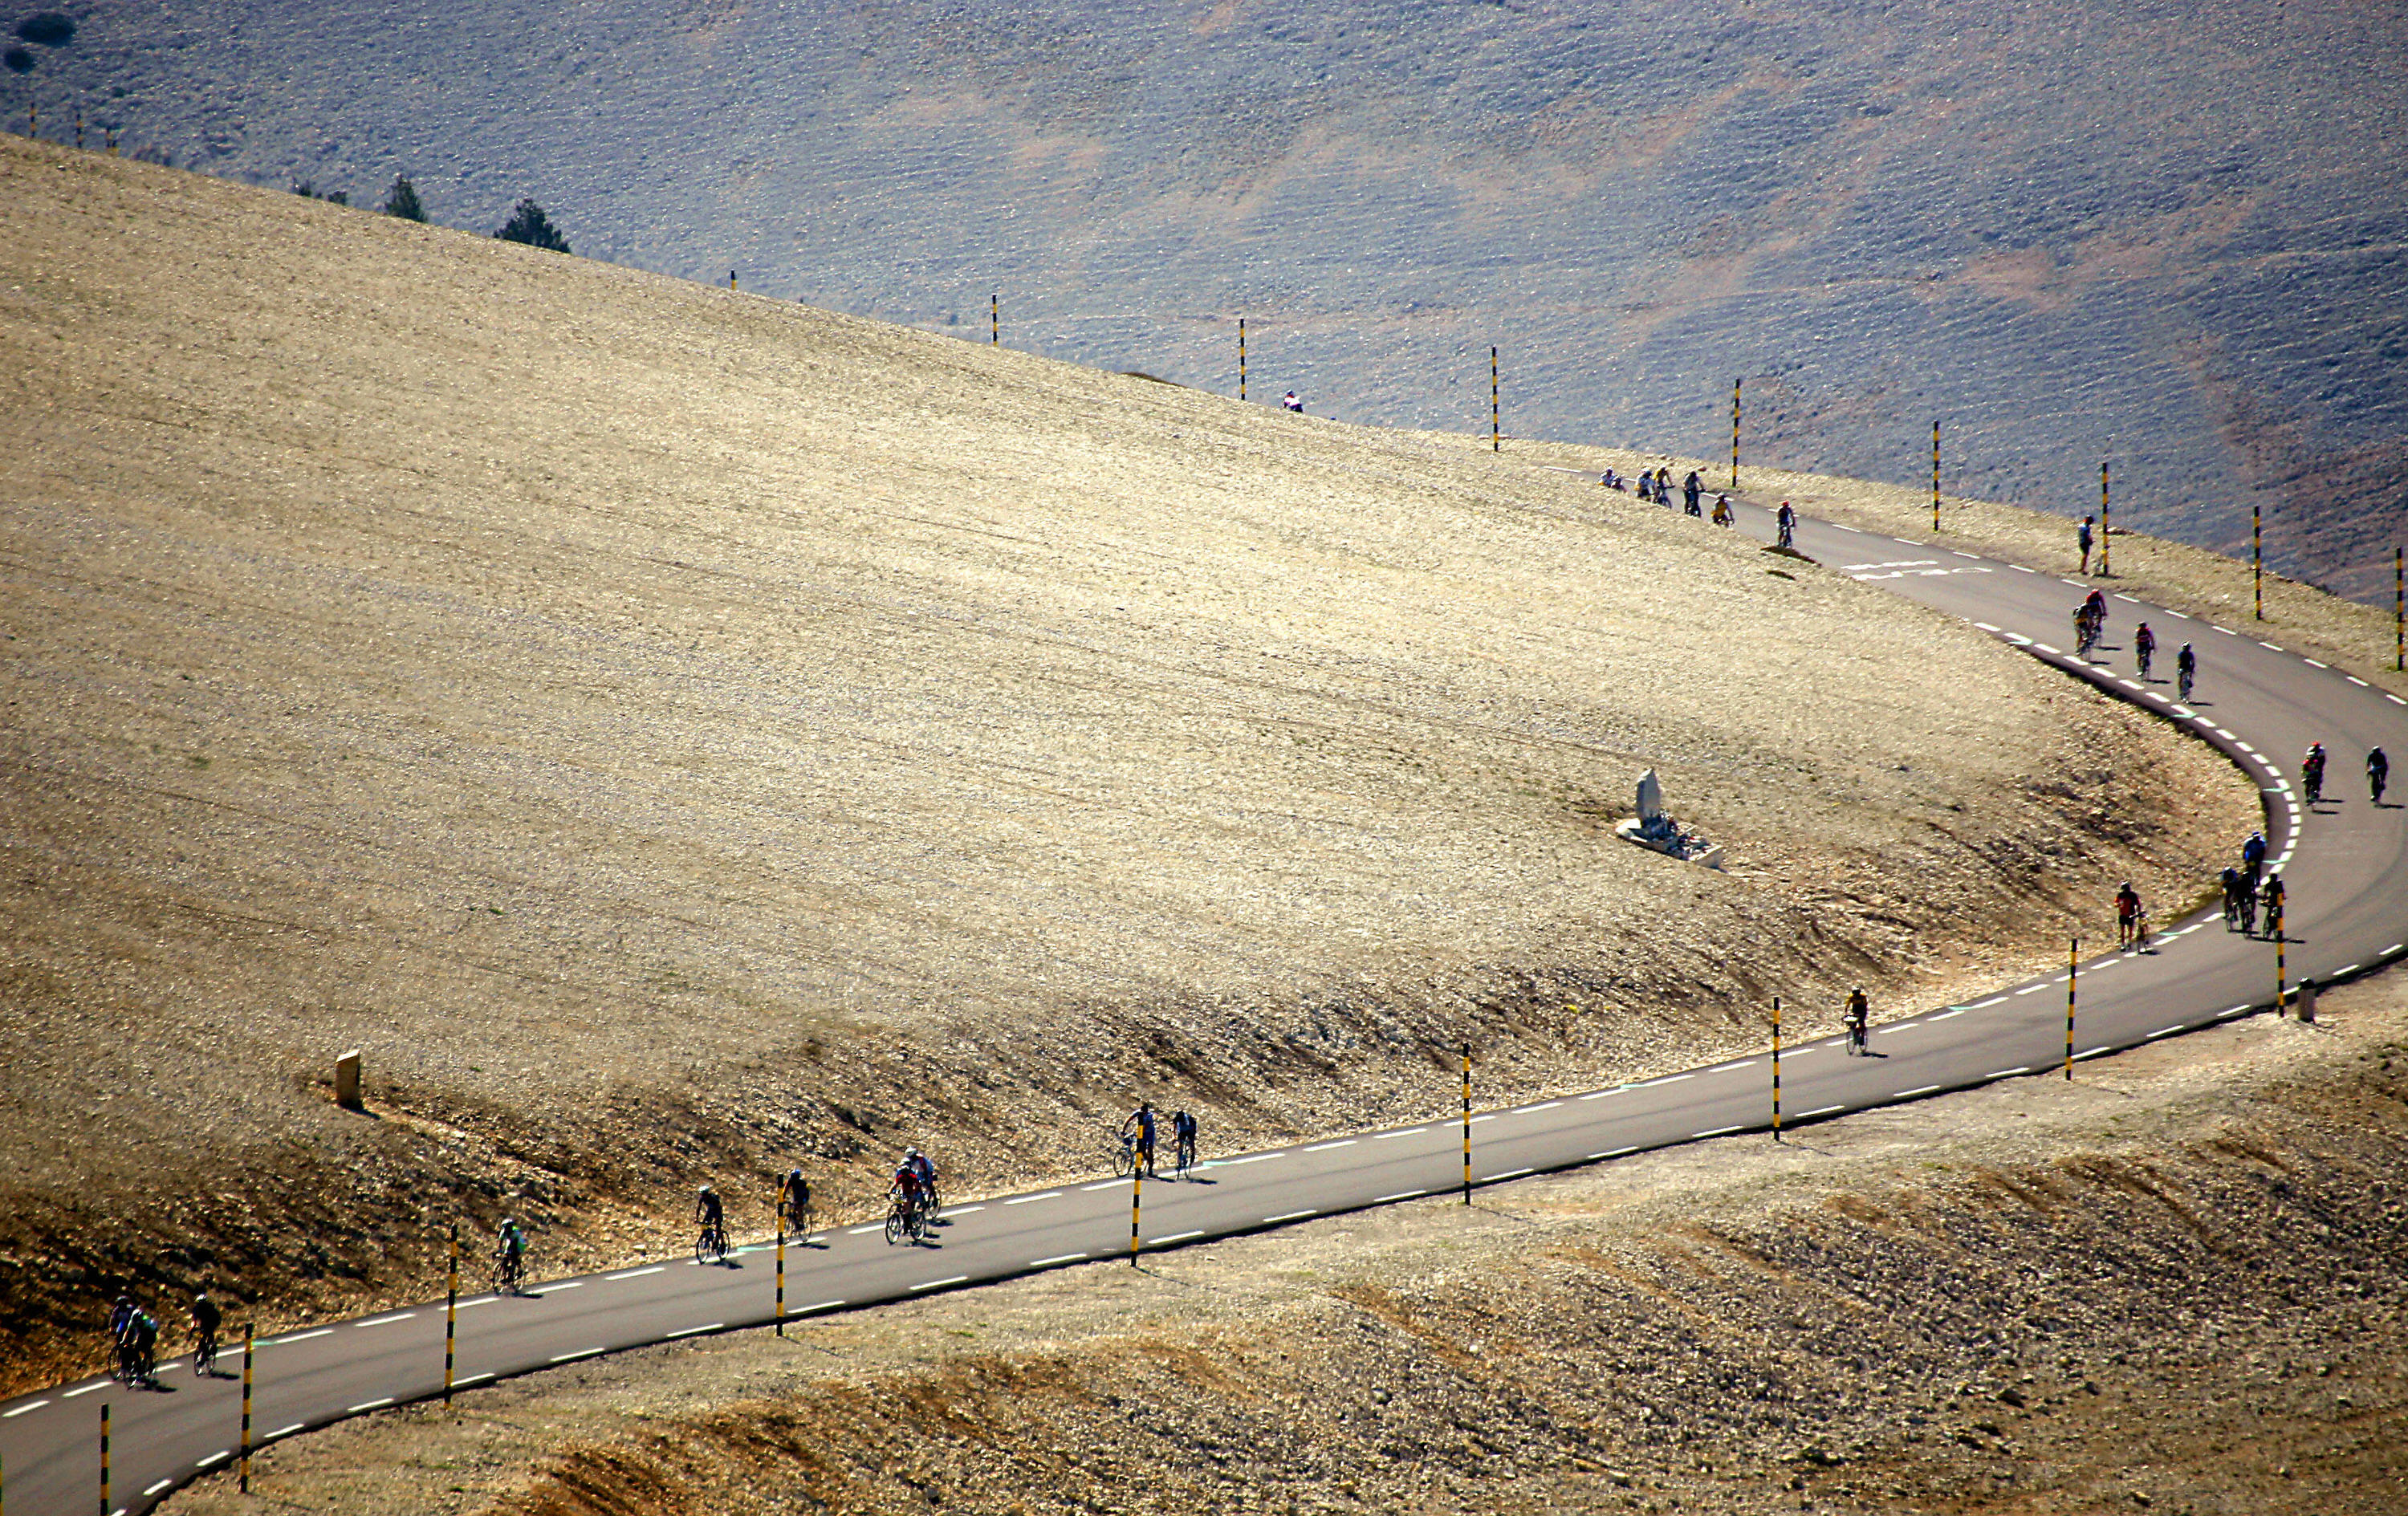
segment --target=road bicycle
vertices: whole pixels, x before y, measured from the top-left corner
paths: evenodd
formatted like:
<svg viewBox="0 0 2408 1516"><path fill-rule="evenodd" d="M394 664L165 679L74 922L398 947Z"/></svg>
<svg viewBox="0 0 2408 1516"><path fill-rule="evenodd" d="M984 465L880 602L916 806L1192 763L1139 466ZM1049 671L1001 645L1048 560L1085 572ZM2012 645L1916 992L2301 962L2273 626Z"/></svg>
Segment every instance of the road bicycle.
<svg viewBox="0 0 2408 1516"><path fill-rule="evenodd" d="M694 1246L694 1256L695 1264L724 1264L729 1251L728 1239L723 1223L703 1224L698 1231Z"/></svg>
<svg viewBox="0 0 2408 1516"><path fill-rule="evenodd" d="M928 1214L916 1198L898 1194L893 1200L884 1228L886 1240L891 1245L907 1240L916 1244L925 1240Z"/></svg>
<svg viewBox="0 0 2408 1516"><path fill-rule="evenodd" d="M205 1330L197 1333L194 1356L194 1368L196 1375L203 1378L213 1377L219 1346L215 1332Z"/></svg>
<svg viewBox="0 0 2408 1516"><path fill-rule="evenodd" d="M492 1269L492 1286L494 1293L508 1294L519 1293L524 1274L524 1257L523 1251L511 1248L506 1242L496 1244Z"/></svg>
<svg viewBox="0 0 2408 1516"><path fill-rule="evenodd" d="M790 1192L781 1197L779 1203L780 1221L789 1235L799 1240L807 1238L811 1229L813 1211L808 1200Z"/></svg>
<svg viewBox="0 0 2408 1516"><path fill-rule="evenodd" d="M1192 1135L1182 1134L1176 1138L1174 1150L1175 1172L1183 1179L1195 1166L1197 1155L1196 1137Z"/></svg>

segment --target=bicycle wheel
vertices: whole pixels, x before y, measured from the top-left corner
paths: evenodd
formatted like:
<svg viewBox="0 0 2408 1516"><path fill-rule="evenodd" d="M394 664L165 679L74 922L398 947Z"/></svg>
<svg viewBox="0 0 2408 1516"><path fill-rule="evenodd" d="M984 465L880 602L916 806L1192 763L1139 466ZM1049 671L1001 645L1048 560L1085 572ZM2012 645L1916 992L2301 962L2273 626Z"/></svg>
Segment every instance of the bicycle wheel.
<svg viewBox="0 0 2408 1516"><path fill-rule="evenodd" d="M211 1337L203 1337L196 1344L194 1361L194 1371L200 1377L213 1377L217 1350L216 1340Z"/></svg>
<svg viewBox="0 0 2408 1516"><path fill-rule="evenodd" d="M928 1226L928 1215L925 1210L915 1209L907 1219L906 1234L914 1244L925 1241Z"/></svg>
<svg viewBox="0 0 2408 1516"><path fill-rule="evenodd" d="M1134 1167L1134 1144L1125 1138L1121 1143L1116 1155L1114 1171L1115 1177L1129 1177Z"/></svg>
<svg viewBox="0 0 2408 1516"><path fill-rule="evenodd" d="M890 1246L899 1241L904 1237L908 1222L908 1213L900 1209L890 1209L884 1227L886 1240Z"/></svg>

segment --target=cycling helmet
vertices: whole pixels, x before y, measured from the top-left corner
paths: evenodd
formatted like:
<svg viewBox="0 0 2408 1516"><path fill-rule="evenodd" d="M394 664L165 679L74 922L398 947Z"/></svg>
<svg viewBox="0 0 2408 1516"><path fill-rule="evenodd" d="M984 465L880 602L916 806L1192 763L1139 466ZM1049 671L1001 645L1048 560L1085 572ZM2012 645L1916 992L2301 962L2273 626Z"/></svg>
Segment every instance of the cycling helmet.
<svg viewBox="0 0 2408 1516"><path fill-rule="evenodd" d="M699 1188L698 1194L703 1195L708 1195L713 1193L713 1188L710 1183L705 1183Z"/></svg>

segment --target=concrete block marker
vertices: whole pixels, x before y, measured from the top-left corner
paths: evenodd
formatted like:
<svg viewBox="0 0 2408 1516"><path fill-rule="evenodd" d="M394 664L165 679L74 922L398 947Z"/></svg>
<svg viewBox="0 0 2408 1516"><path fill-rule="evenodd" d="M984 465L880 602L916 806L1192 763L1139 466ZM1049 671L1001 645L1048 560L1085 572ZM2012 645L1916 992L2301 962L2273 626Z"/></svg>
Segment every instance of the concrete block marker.
<svg viewBox="0 0 2408 1516"><path fill-rule="evenodd" d="M362 1054L360 1050L354 1049L338 1055L335 1069L335 1098L339 1106L351 1110L364 1109L361 1094L361 1075Z"/></svg>

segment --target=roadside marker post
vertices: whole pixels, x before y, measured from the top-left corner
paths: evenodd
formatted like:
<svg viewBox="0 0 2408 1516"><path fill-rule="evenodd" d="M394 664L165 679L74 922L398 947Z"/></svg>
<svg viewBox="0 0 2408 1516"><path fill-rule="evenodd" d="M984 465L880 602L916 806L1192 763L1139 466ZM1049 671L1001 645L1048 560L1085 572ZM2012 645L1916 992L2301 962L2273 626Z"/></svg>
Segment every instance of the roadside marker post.
<svg viewBox="0 0 2408 1516"><path fill-rule="evenodd" d="M1782 1003L1780 997L1776 995L1772 1000L1771 1085L1772 1113L1772 1136L1777 1144L1782 1141L1781 1057Z"/></svg>
<svg viewBox="0 0 2408 1516"><path fill-rule="evenodd" d="M2282 907L2277 903L2269 923L2276 947L2277 995L2276 1006L2279 1020L2287 1014L2288 1006L2286 954L2286 951Z"/></svg>
<svg viewBox="0 0 2408 1516"><path fill-rule="evenodd" d="M2070 942L2064 1076L2070 1082L2073 1077L2078 974L2078 938L2071 938Z"/></svg>
<svg viewBox="0 0 2408 1516"><path fill-rule="evenodd" d="M2112 517L2109 486L2110 482L2109 463L2102 461L2100 471L2100 578L2113 577L2110 566L2112 545Z"/></svg>
<svg viewBox="0 0 2408 1516"><path fill-rule="evenodd" d="M2254 612L2256 620L2264 621L2262 591L2262 526L2260 506L2253 502L2252 510L2252 569Z"/></svg>
<svg viewBox="0 0 2408 1516"><path fill-rule="evenodd" d="M1472 1151L1471 1142L1471 1051L1467 1042L1463 1053L1462 1113L1463 1173L1463 1197L1466 1207L1471 1204L1472 1180L1471 1176Z"/></svg>
<svg viewBox="0 0 2408 1516"><path fill-rule="evenodd" d="M448 1407L452 1402L455 1360L459 1249L457 1236L457 1223L448 1227L447 1299L443 1400ZM246 1376L250 1368L246 1360Z"/></svg>
<svg viewBox="0 0 2408 1516"><path fill-rule="evenodd" d="M1238 336L1238 364L1240 385L1239 397L1242 403L1247 397L1246 317L1239 318Z"/></svg>
<svg viewBox="0 0 2408 1516"><path fill-rule="evenodd" d="M991 345L999 345L999 293L991 293Z"/></svg>
<svg viewBox="0 0 2408 1516"><path fill-rule="evenodd" d="M1736 377L1733 380L1731 412L1731 453L1729 488L1734 491L1740 489L1740 450L1742 406L1742 379Z"/></svg>
<svg viewBox="0 0 2408 1516"><path fill-rule="evenodd" d="M1932 522L1935 534L1941 530L1941 422L1935 418L1932 426Z"/></svg>
<svg viewBox="0 0 2408 1516"><path fill-rule="evenodd" d="M253 1366L255 1360L255 1326L246 1324L239 1444L239 1492L248 1495L251 1485L251 1444Z"/></svg>
<svg viewBox="0 0 2408 1516"><path fill-rule="evenodd" d="M111 1407L105 1401L100 1408L99 1475L100 1488L99 1493L101 1516L109 1516L111 1502L110 1438Z"/></svg>
<svg viewBox="0 0 2408 1516"><path fill-rule="evenodd" d="M1141 1192L1143 1174L1142 1155L1138 1155L1131 1163L1132 1197L1130 1257L1133 1267L1139 1266L1141 1247L1140 1237Z"/></svg>
<svg viewBox="0 0 2408 1516"><path fill-rule="evenodd" d="M1491 353L1492 447L1492 451L1501 451L1501 415L1498 369L1498 349L1492 345Z"/></svg>
<svg viewBox="0 0 2408 1516"><path fill-rule="evenodd" d="M786 1243L786 1236L781 1204L776 1243L775 1333L778 1337L784 1337Z"/></svg>
<svg viewBox="0 0 2408 1516"><path fill-rule="evenodd" d="M2395 670L2408 670L2408 579L2403 579L2403 553L2401 548L2395 546Z"/></svg>

